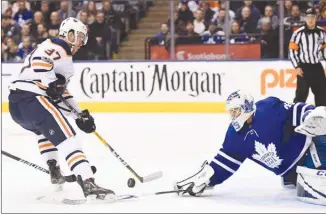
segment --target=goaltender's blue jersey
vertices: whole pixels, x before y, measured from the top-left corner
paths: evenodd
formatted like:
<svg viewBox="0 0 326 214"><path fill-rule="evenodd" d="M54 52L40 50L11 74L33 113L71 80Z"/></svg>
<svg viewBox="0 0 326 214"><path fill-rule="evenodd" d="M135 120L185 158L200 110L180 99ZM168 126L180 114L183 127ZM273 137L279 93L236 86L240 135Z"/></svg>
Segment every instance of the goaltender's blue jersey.
<svg viewBox="0 0 326 214"><path fill-rule="evenodd" d="M240 166L247 158L255 162L278 175L283 175L296 165L296 164L305 153L312 141L310 137L294 132L294 128L300 125L303 120L304 113L315 108L314 106L302 103L290 104L286 103L275 97L269 97L256 103L257 110L253 117L253 121L251 125L246 125L237 133L231 124L227 131L223 145L210 164L213 168L215 173L211 180L210 185L220 184L227 179L238 170Z"/></svg>

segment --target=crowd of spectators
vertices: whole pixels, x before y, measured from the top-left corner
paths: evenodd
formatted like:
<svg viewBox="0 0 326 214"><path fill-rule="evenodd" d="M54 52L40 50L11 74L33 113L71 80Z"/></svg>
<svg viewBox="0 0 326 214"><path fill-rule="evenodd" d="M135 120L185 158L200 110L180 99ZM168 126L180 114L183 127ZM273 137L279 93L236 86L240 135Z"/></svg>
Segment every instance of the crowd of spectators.
<svg viewBox="0 0 326 214"><path fill-rule="evenodd" d="M137 23L141 17L145 16L150 1L136 0L77 0L71 1L63 0L59 1L55 0L48 0L26 1L28 0L7 1L1 0L2 8L1 35L2 47L1 58L2 62L21 62L36 46L36 45L49 38L57 37L61 21L70 16L76 17L80 20L87 26L89 39L87 45L81 48L74 57L74 60L102 60L114 58L118 50L120 42L127 36L130 30L137 28Z"/></svg>
<svg viewBox="0 0 326 214"><path fill-rule="evenodd" d="M284 19L281 21L279 2L282 0L275 0L253 1L249 0L229 1L229 13L226 17L226 7L225 0L182 0L177 7L173 17L176 39L176 44L221 44L225 43L225 35L228 30L230 37L230 44L239 43L261 43L261 48L262 58L278 58L279 54L279 26L283 22L284 29L284 51L286 57L287 53L287 45L293 31L293 26L301 26L305 23L303 14L308 7L314 7L318 14L319 25L326 21L326 0L321 0L317 1L313 0L300 1L288 0L284 0ZM158 43L162 45L168 45L170 36L169 32L170 18L166 23L162 23L161 30L152 41L152 44Z"/></svg>
<svg viewBox="0 0 326 214"><path fill-rule="evenodd" d="M9 1L2 2L2 18L1 25L2 51L1 58L2 62L21 62L37 45L48 38L57 37L61 21L70 15L81 20L88 27L89 39L87 45L81 48L74 57L75 60L97 60L114 59L119 50L119 43L128 36L130 29L135 29L140 18L145 16L151 1L147 0L76 0L72 1L64 0L59 1L53 0L47 0L29 1L25 0ZM283 0L273 0L253 1L249 0L229 1L229 12L227 17L225 0L180 0L173 15L166 23L162 23L160 31L157 35L153 35L155 44L168 46L170 36L170 19L174 21L176 44L225 44L225 35L228 31L230 38L230 43L261 43L262 58L277 58L279 54L279 40L280 22L284 27L284 53L287 58L287 44L292 34L294 26L300 26L304 24L303 12L309 7L314 7L318 14L318 21L320 25L326 24L326 0L308 0L304 1L284 0L284 19L281 21L279 2Z"/></svg>

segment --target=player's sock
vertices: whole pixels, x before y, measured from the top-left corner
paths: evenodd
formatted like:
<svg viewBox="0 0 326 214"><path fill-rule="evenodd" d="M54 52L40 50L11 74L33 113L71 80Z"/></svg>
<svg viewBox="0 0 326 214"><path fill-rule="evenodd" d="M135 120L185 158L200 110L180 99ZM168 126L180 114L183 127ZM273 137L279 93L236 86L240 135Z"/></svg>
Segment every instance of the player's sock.
<svg viewBox="0 0 326 214"><path fill-rule="evenodd" d="M81 147L77 140L75 136L73 136L64 141L57 146L58 150L59 149L60 153L62 153L70 169L74 174L78 176L79 175L81 176L83 180L85 180L89 178L93 178L93 173L91 169L91 167L85 155L81 149Z"/></svg>
<svg viewBox="0 0 326 214"><path fill-rule="evenodd" d="M41 135L39 136L38 137L38 145L40 153L42 157L46 164L49 160L55 160L58 167L59 163L58 156L58 149L47 139L42 135Z"/></svg>

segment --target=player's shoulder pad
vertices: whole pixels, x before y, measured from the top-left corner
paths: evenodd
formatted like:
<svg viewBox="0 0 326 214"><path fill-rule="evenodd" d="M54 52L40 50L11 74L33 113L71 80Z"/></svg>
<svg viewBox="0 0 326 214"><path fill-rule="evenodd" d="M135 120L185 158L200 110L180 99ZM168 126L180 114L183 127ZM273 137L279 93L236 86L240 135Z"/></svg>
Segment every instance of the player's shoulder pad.
<svg viewBox="0 0 326 214"><path fill-rule="evenodd" d="M72 55L71 49L67 43L63 40L59 38L54 38L50 39L51 46L52 44L59 52L64 54L66 56L71 57Z"/></svg>

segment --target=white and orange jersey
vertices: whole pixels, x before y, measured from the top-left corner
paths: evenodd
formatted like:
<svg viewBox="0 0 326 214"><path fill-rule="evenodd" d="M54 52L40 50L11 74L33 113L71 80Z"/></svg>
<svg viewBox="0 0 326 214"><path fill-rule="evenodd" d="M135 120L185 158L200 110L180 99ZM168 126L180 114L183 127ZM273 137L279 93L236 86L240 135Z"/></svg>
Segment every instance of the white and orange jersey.
<svg viewBox="0 0 326 214"><path fill-rule="evenodd" d="M42 95L46 95L45 90L48 84L56 80L56 74L60 74L66 78L68 81L74 73L73 67L72 54L69 46L64 40L57 38L52 39L48 39L43 42L36 47L26 58L23 66L19 75L15 81L13 81L9 88L13 90L18 89L33 92Z"/></svg>
<svg viewBox="0 0 326 214"><path fill-rule="evenodd" d="M51 82L57 80L56 74L60 74L65 77L67 82L74 75L74 71L72 57L72 53L70 48L68 44L63 40L59 38L53 38L46 40L37 46L26 58L23 66L17 78L10 84L9 89L12 90L20 90L32 92L40 95L47 96L46 89ZM73 101L72 97L67 90L63 96L68 97L69 101Z"/></svg>

